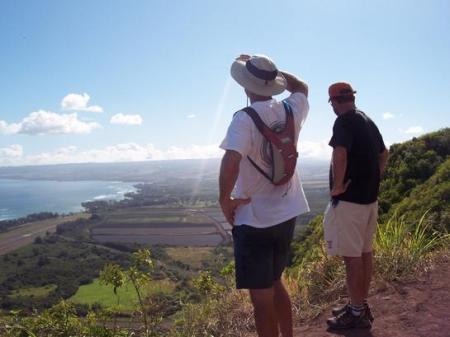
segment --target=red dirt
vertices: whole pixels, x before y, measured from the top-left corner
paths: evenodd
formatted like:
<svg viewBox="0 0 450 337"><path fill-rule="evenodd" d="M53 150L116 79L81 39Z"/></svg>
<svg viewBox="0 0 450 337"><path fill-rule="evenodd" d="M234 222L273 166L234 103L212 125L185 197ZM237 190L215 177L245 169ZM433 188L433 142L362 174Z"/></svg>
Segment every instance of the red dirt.
<svg viewBox="0 0 450 337"><path fill-rule="evenodd" d="M364 329L333 332L326 330L326 318L330 316L330 311L328 310L310 323L296 328L293 336L316 337L343 336L348 337L450 337L450 257L443 257L431 271L414 281L408 282L395 282L389 285L381 287L370 296L369 300L375 320L371 330Z"/></svg>

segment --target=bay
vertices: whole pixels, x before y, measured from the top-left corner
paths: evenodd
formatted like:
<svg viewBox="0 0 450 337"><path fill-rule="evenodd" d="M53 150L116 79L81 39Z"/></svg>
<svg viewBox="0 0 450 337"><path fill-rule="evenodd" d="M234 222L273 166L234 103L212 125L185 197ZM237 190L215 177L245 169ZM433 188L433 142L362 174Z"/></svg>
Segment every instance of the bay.
<svg viewBox="0 0 450 337"><path fill-rule="evenodd" d="M86 201L101 200L118 200L123 199L126 193L135 191L134 183L128 183L113 181L70 181L24 180L0 179L0 221L22 217L29 214L42 212L46 211L50 212L65 213L78 212L83 210L81 203Z"/></svg>

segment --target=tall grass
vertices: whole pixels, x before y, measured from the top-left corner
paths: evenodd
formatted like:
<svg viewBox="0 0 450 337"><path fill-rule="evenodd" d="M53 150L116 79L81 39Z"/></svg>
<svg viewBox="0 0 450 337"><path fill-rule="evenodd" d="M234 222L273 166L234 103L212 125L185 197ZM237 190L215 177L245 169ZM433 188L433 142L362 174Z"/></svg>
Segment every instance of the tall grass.
<svg viewBox="0 0 450 337"><path fill-rule="evenodd" d="M388 281L413 275L426 264L432 253L440 248L444 247L450 243L450 238L449 234L438 232L432 229L427 220L428 210L420 219L417 224L408 224L403 217L395 214L386 222L378 226L375 244L376 262L376 268L379 276Z"/></svg>
<svg viewBox="0 0 450 337"><path fill-rule="evenodd" d="M328 256L326 252L324 241L320 241L299 264L294 267L289 269L286 274L286 283L292 296L293 309L296 318L301 320L308 319L317 315L322 310L323 306L336 299L344 290L344 269L341 261L337 258Z"/></svg>
<svg viewBox="0 0 450 337"><path fill-rule="evenodd" d="M428 265L434 253L450 244L450 234L434 231L427 220L428 211L416 223L408 224L403 217L393 216L386 222L378 225L374 246L375 250L375 261L376 277L388 281L414 276L419 271ZM328 257L324 241L321 235L316 237L314 244L309 243L302 259L296 261L296 265L287 271L287 278L297 318L305 319L315 316L325 306L345 293L345 274L343 264L340 258ZM315 226L322 226L316 220ZM317 228L313 231L318 232Z"/></svg>

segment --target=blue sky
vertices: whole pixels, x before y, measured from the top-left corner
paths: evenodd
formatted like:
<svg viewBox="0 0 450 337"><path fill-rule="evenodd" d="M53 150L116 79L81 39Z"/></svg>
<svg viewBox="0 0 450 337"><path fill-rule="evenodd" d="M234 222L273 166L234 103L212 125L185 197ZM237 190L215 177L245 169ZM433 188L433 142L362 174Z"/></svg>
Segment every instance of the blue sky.
<svg viewBox="0 0 450 337"><path fill-rule="evenodd" d="M342 80L351 82L357 91L357 105L377 123L387 143L399 142L450 125L450 2L444 0L416 1L229 1L21 1L0 2L0 93L0 165L41 164L49 163L209 157L221 155L217 149L234 112L246 104L243 90L230 79L229 66L239 53L261 53L269 55L279 67L301 76L310 86L310 114L301 134L299 148L303 157L328 159L329 151L327 144L335 116L327 102L327 88L330 83Z"/></svg>

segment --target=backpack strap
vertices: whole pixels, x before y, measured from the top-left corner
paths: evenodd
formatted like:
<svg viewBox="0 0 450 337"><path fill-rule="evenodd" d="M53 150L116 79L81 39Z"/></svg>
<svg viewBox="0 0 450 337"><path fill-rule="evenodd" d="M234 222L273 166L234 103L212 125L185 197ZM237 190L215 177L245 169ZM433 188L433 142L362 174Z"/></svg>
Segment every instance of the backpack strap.
<svg viewBox="0 0 450 337"><path fill-rule="evenodd" d="M250 116L257 128L263 136L271 142L275 144L280 147L283 145L278 137L274 136L272 130L263 122L258 114L254 109L250 107L246 107L241 110L244 111ZM289 135L294 136L295 134L295 130L293 113L291 108L287 102L283 101L284 109L285 107L286 118L285 127L287 130Z"/></svg>
<svg viewBox="0 0 450 337"><path fill-rule="evenodd" d="M267 127L261 119L258 114L253 108L249 107L246 107L241 110L245 112L251 117L251 118L259 131L264 137L263 129L264 131L264 127L268 128ZM272 181L272 178L260 167L256 164L254 160L252 160L250 156L247 156L248 159L253 166L265 177L270 181Z"/></svg>
<svg viewBox="0 0 450 337"><path fill-rule="evenodd" d="M295 133L295 127L294 118L292 110L292 108L285 99L282 102L284 106L286 114L286 120L285 127L287 130L288 134L294 137Z"/></svg>
<svg viewBox="0 0 450 337"><path fill-rule="evenodd" d="M252 107L246 107L241 110L246 112L250 116L260 133L267 139L278 146L281 146L282 144L279 138L274 136L272 131L262 120L258 114ZM292 110L290 106L287 102L283 100L283 105L285 110L286 116L285 128L287 129L289 135L294 137L295 133L294 119ZM261 168L252 160L250 156L247 156L251 164L265 177L270 181L273 179Z"/></svg>

